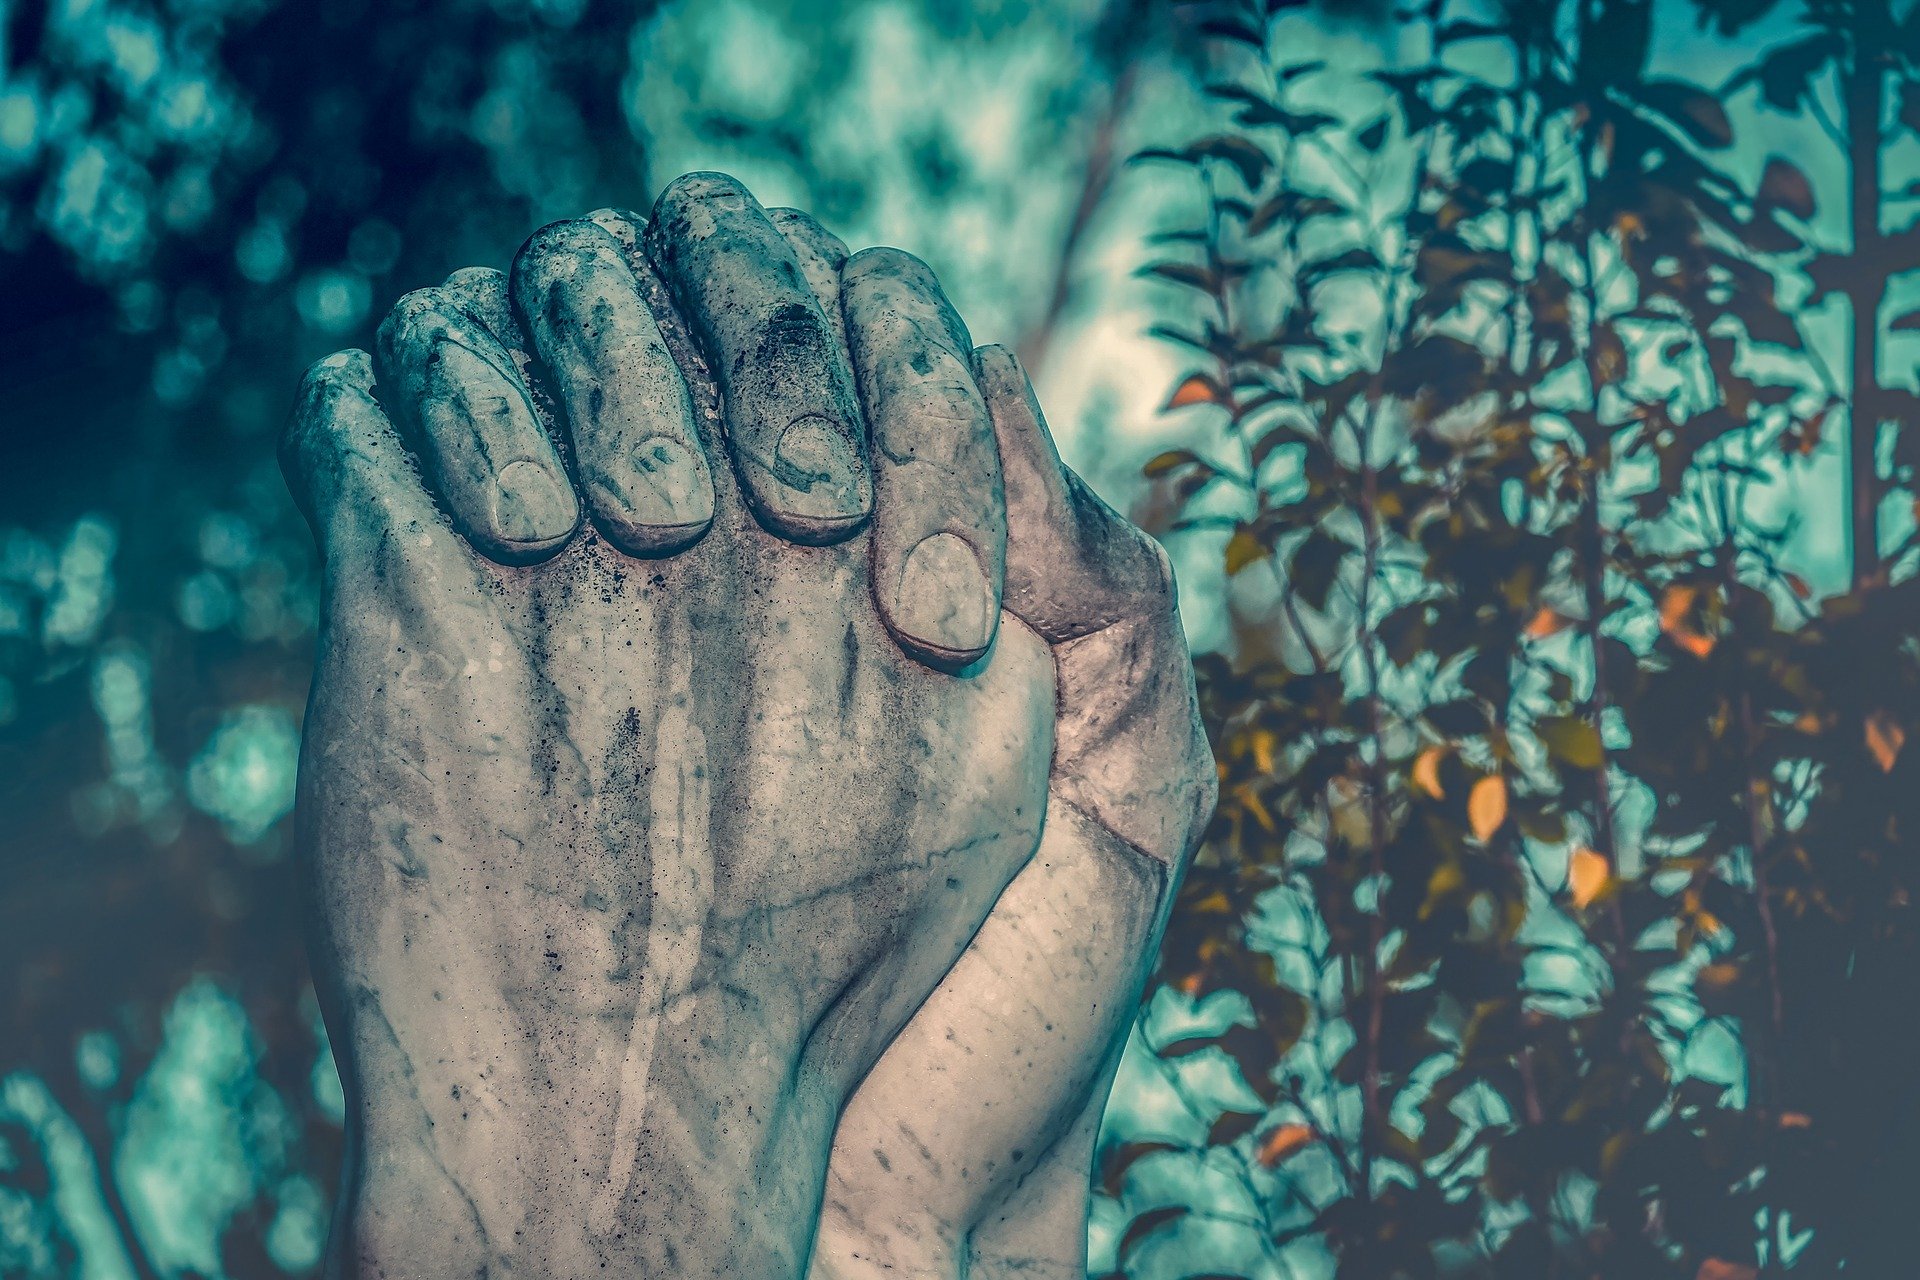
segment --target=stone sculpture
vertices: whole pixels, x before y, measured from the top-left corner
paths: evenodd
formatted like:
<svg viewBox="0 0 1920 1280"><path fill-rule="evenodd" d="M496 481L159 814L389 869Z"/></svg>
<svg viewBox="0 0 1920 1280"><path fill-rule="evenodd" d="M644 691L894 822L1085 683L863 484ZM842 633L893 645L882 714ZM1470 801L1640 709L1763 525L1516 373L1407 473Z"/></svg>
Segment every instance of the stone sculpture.
<svg viewBox="0 0 1920 1280"><path fill-rule="evenodd" d="M1211 807L1214 783L1163 553L1062 468L1014 358L972 340L924 264L893 249L853 254L803 214L762 208L731 178L696 173L667 189L649 220L606 210L534 235L510 271L466 270L397 304L376 347L323 359L304 380L282 459L326 563L321 645L302 752L296 831L310 896L315 969L349 1104L347 1163L328 1265L340 1276L1081 1276L1088 1169L1100 1109L1175 881Z"/></svg>

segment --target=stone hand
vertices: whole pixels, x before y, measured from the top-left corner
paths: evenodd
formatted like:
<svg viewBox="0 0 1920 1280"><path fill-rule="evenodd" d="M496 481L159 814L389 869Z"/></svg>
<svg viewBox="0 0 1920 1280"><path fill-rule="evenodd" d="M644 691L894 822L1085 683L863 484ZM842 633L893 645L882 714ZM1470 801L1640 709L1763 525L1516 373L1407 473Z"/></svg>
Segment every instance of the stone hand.
<svg viewBox="0 0 1920 1280"><path fill-rule="evenodd" d="M333 1275L791 1277L806 1271L836 1118L856 1085L948 971L1050 824L1087 833L1063 847L1146 894L1183 850L1195 808L1189 745L1169 756L1156 709L1170 687L1164 569L1114 525L1072 522L1086 495L1063 480L1011 392L982 400L964 331L905 254L865 254L841 271L828 239L800 216L766 212L728 178L696 174L668 188L649 223L611 212L545 229L502 274L467 270L401 301L382 327L377 357L343 352L308 373L282 457L324 552L321 646L303 742L296 833L310 893L316 975L349 1101L347 1168L328 1264ZM1001 611L1009 527L995 433L1022 442L1004 481L1022 522ZM1137 749L1114 738L1152 720ZM1065 711L1055 753L1056 669ZM989 360L989 390L1013 376Z"/></svg>
<svg viewBox="0 0 1920 1280"><path fill-rule="evenodd" d="M1060 463L1024 374L1010 353L993 346L976 351L970 378L959 371L965 336L925 268L896 268L897 253L869 250L844 266L844 309L856 336L938 316L959 344L943 353L970 414L990 412L1003 470L1008 540L1003 606L1009 618L1046 641L1056 668L1059 703L1044 833L1036 856L1006 889L967 951L861 1084L837 1130L812 1280L886 1278L1083 1280L1090 1167L1105 1097L1181 871L1213 808L1216 773L1197 714L1188 651L1176 616L1170 569L1158 545L1108 507ZM883 414L894 402L872 359L861 363L867 402Z"/></svg>

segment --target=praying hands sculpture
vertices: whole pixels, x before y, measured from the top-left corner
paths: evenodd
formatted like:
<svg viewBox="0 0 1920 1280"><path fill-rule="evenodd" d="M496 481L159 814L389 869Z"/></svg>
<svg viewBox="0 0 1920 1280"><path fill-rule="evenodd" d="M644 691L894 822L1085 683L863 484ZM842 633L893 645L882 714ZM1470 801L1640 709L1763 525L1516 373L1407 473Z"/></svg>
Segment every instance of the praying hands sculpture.
<svg viewBox="0 0 1920 1280"><path fill-rule="evenodd" d="M701 173L673 183L649 220L608 210L538 232L507 273L468 269L400 301L381 328L377 352L329 356L305 379L282 457L326 562L321 644L301 759L297 838L310 896L315 968L349 1106L346 1167L328 1264L336 1277L788 1277L1082 1277L1089 1168L1100 1111L1176 880L1212 806L1214 782L1164 554L1060 465L1022 371L1003 349L978 349L924 264L893 249L849 254L805 214L763 208L731 178Z"/></svg>

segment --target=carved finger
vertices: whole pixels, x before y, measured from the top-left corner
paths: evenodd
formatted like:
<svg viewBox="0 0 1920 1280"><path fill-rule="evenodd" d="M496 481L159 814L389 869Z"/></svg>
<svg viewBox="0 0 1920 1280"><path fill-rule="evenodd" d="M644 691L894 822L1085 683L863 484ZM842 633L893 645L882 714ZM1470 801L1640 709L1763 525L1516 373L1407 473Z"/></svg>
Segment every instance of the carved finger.
<svg viewBox="0 0 1920 1280"><path fill-rule="evenodd" d="M351 350L332 354L308 368L280 444L280 462L290 488L329 561L356 535L383 536L392 529L444 526L443 519L421 485L397 433L373 395L372 360L365 351Z"/></svg>
<svg viewBox="0 0 1920 1280"><path fill-rule="evenodd" d="M728 443L749 504L763 526L794 541L821 544L843 540L865 523L873 510L873 488L865 455L864 429L846 358L791 248L752 196L733 179L717 174L691 174L674 181L661 196L645 236L650 258L668 283L706 353L726 405Z"/></svg>
<svg viewBox="0 0 1920 1280"><path fill-rule="evenodd" d="M548 556L570 537L579 522L579 505L553 443L540 423L522 376L508 348L449 289L422 289L401 299L380 327L377 348L378 375L400 422L456 527L479 551L504 564L528 563Z"/></svg>
<svg viewBox="0 0 1920 1280"><path fill-rule="evenodd" d="M993 418L1004 477L1008 535L1004 607L1054 646L1059 704L1054 772L1056 794L1152 858L1175 863L1197 842L1214 802L1218 779L1197 710L1190 658L1179 622L1170 561L1155 541L1112 509L1061 463L1026 376L1012 353L993 345L974 352L979 383Z"/></svg>
<svg viewBox="0 0 1920 1280"><path fill-rule="evenodd" d="M621 549L643 557L671 554L698 540L712 521L715 497L706 451L698 433L687 383L666 345L657 322L619 242L594 221L578 220L553 224L534 235L514 260L511 296L536 354L545 366L570 435L577 473L595 523Z"/></svg>
<svg viewBox="0 0 1920 1280"><path fill-rule="evenodd" d="M525 353L525 341L511 312L508 299L508 280L505 272L489 267L468 267L451 272L440 289L499 341L515 358L516 367L520 362L517 357Z"/></svg>
<svg viewBox="0 0 1920 1280"><path fill-rule="evenodd" d="M767 210L769 220L787 242L832 331L839 337L843 351L846 343L841 302L841 273L850 255L847 246L809 214L796 209L781 207Z"/></svg>
<svg viewBox="0 0 1920 1280"><path fill-rule="evenodd" d="M869 249L849 259L843 273L843 307L860 388L871 421L876 513L872 545L875 606L904 649L929 664L951 670L967 666L987 652L997 628L1006 551L1005 516L993 424L971 372L971 338L924 262L897 249Z"/></svg>

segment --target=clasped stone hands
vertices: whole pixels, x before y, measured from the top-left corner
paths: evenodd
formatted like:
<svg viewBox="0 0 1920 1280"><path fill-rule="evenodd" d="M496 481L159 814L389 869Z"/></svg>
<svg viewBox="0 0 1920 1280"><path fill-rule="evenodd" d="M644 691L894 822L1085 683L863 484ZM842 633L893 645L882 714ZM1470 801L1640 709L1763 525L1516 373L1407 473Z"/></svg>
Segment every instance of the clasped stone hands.
<svg viewBox="0 0 1920 1280"><path fill-rule="evenodd" d="M470 268L401 300L381 327L376 355L344 351L308 372L282 455L326 566L320 648L303 744L295 828L309 895L316 977L348 1098L347 1162L327 1265L334 1276L767 1277L1082 1275L1088 1165L1106 1087L1177 876L1211 808L1214 784L1163 553L1062 468L1013 357L972 340L925 265L898 250L847 251L803 213L764 209L729 177L695 173L670 185L649 219L607 210L538 232L506 273Z"/></svg>

